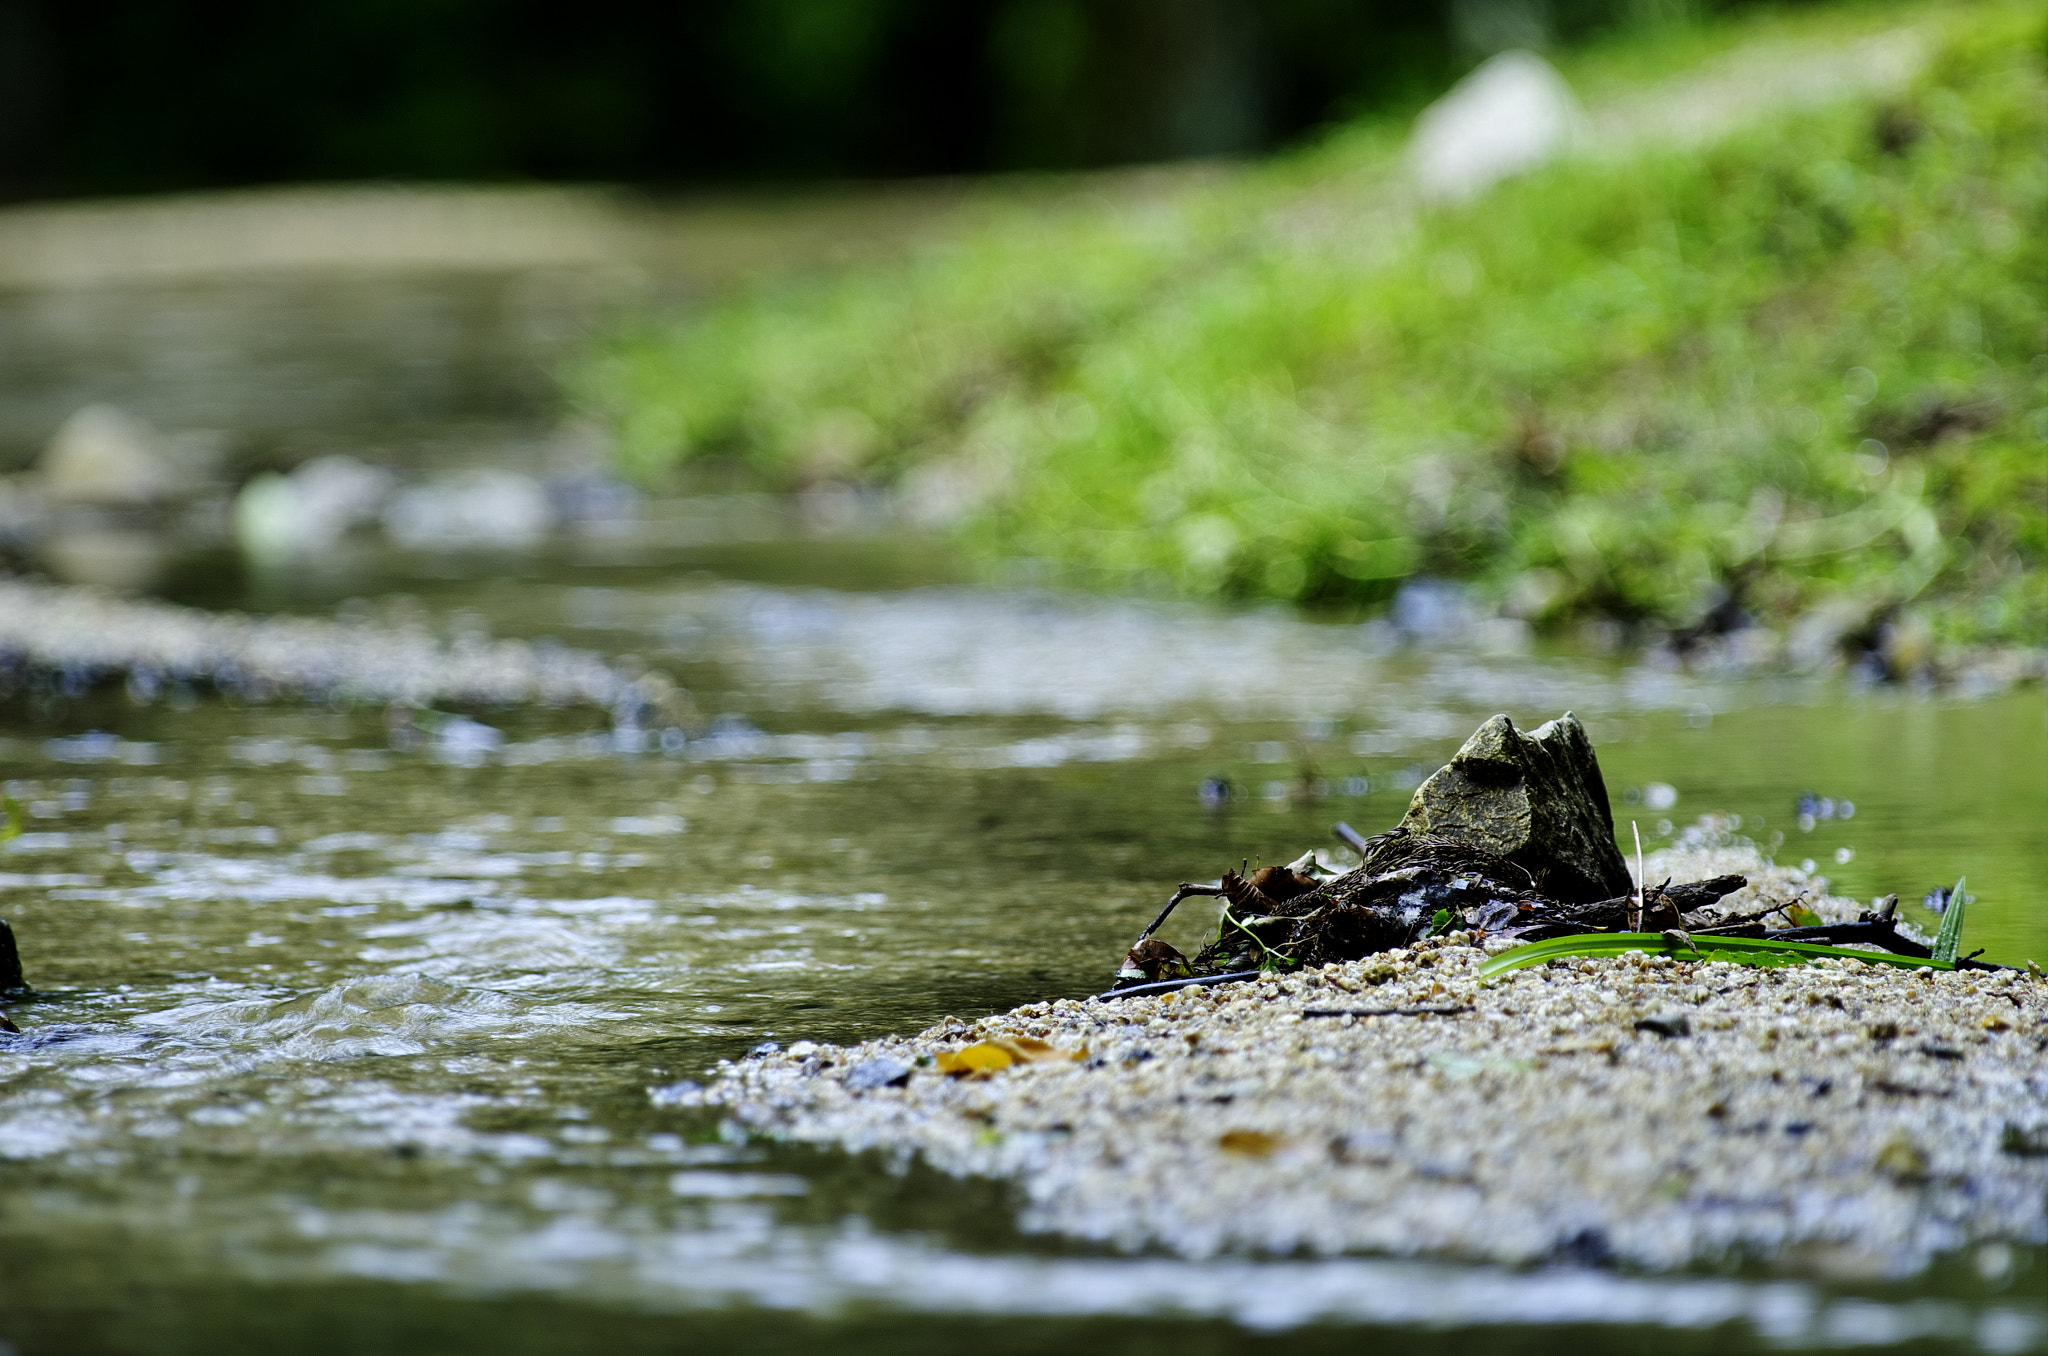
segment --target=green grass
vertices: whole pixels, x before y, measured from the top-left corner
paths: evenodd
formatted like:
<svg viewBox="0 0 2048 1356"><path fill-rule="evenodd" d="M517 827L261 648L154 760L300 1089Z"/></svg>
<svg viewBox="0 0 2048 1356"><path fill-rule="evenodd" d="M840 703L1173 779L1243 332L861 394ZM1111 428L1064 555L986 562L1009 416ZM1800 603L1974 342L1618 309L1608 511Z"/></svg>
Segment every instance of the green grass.
<svg viewBox="0 0 2048 1356"><path fill-rule="evenodd" d="M1954 956L1918 958L1898 954L1776 939L1702 935L1685 944L1670 943L1662 933L1612 932L1583 934L1547 939L1497 954L1482 964L1477 975L1485 982L1512 971L1558 959L1615 957L1636 951L1684 962L1720 962L1765 968L1804 964L1823 959L1854 960L1862 964L1914 969L1955 971Z"/></svg>
<svg viewBox="0 0 2048 1356"><path fill-rule="evenodd" d="M1885 12L1884 23L1917 22L1938 51L1907 92L1778 112L1705 147L1577 157L1506 184L1462 208L1410 207L1399 174L1400 124L1346 128L1320 147L1151 196L991 201L972 224L904 261L761 286L684 317L611 335L570 376L578 402L616 427L627 469L649 479L710 471L781 489L834 481L890 486L991 555L1032 557L1081 585L1371 606L1416 572L1467 578L1511 612L1548 625L1591 614L1668 627L1693 622L1724 591L1779 623L1821 604L1875 618L1903 608L1955 643L2048 640L2048 41L2038 6L1951 5ZM1593 85L1650 64L1648 39L1584 58ZM1872 10L1806 14L1805 32L1867 32Z"/></svg>

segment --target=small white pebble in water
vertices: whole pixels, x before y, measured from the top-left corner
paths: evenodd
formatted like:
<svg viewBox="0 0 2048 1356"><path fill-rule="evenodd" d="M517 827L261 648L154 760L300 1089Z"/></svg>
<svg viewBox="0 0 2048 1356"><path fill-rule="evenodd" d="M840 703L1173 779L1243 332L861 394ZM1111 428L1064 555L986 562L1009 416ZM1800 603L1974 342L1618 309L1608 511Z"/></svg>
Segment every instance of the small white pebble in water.
<svg viewBox="0 0 2048 1356"><path fill-rule="evenodd" d="M1845 865L1854 860L1856 854L1852 847L1844 846L1837 849L1834 855L1835 862L1839 865Z"/></svg>
<svg viewBox="0 0 2048 1356"><path fill-rule="evenodd" d="M2012 1249L2004 1243L1989 1243L1978 1249L1975 1258L1976 1269L1985 1281L1995 1285L2009 1280L2013 1271L2014 1257Z"/></svg>

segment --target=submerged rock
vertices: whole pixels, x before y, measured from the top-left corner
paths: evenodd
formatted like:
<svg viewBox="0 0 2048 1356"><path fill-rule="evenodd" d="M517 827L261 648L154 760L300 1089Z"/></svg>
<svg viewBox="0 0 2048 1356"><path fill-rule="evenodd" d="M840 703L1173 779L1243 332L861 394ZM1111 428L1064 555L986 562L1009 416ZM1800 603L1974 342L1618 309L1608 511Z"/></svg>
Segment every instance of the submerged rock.
<svg viewBox="0 0 2048 1356"><path fill-rule="evenodd" d="M1421 784L1397 829L1416 835L1466 845L1504 859L1528 871L1543 896L1569 903L1590 903L1627 894L1634 886L1614 838L1614 826L1603 781L1589 736L1575 715L1569 712L1526 735L1504 713L1491 717L1465 743L1447 765Z"/></svg>
<svg viewBox="0 0 2048 1356"><path fill-rule="evenodd" d="M150 504L185 493L194 488L188 471L163 438L146 421L113 406L91 405L77 411L58 430L37 464L45 492L58 503L121 505Z"/></svg>

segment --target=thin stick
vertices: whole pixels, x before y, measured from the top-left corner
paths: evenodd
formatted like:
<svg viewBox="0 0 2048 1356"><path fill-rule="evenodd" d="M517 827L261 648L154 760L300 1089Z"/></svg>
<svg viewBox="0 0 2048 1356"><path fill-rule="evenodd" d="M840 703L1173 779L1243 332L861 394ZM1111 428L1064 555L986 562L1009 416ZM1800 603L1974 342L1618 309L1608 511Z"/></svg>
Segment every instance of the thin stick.
<svg viewBox="0 0 2048 1356"><path fill-rule="evenodd" d="M1363 857L1369 853L1370 845L1367 839L1347 823L1340 821L1335 824L1333 834Z"/></svg>
<svg viewBox="0 0 2048 1356"><path fill-rule="evenodd" d="M1183 883L1155 919L1139 935L1134 946L1152 936L1168 919L1180 902L1189 897L1200 896L1222 896L1226 894L1221 887Z"/></svg>
<svg viewBox="0 0 2048 1356"><path fill-rule="evenodd" d="M1129 997L1153 995L1190 987L1205 987L1257 979L1265 972L1257 970L1250 970L1183 979L1165 980L1108 991L1094 996L1101 1000L1118 1000Z"/></svg>
<svg viewBox="0 0 2048 1356"><path fill-rule="evenodd" d="M1634 836L1638 868L1637 875L1636 906L1634 923L1630 931L1640 931L1646 909L1646 878L1640 834L1636 821L1632 820L1631 825Z"/></svg>
<svg viewBox="0 0 2048 1356"><path fill-rule="evenodd" d="M1401 1016L1407 1017L1426 1016L1450 1016L1472 1011L1471 1005L1435 1005L1431 1006L1345 1009L1333 1008L1309 1008L1301 1011L1304 1018Z"/></svg>

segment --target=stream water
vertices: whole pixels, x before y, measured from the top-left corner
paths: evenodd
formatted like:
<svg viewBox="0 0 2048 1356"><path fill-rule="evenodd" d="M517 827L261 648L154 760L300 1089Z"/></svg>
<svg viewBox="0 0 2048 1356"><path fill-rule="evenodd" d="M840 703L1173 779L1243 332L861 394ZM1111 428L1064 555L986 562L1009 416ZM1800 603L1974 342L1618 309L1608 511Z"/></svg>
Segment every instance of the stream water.
<svg viewBox="0 0 2048 1356"><path fill-rule="evenodd" d="M598 711L483 711L461 739L392 730L383 711L22 694L0 712L9 790L33 818L0 858L0 909L18 931L35 997L10 1009L23 1034L0 1039L0 1337L20 1351L187 1351L284 1344L302 1350L779 1349L799 1340L833 1349L1322 1349L1388 1330L1426 1349L1664 1344L1679 1349L1932 1344L2022 1350L2048 1331L2048 1269L2031 1252L1986 1252L1910 1281L1814 1276L1747 1266L1680 1278L1575 1270L1516 1273L1381 1259L1107 1256L1019 1232L1001 1189L939 1179L914 1164L737 1142L649 1094L766 1040L844 1040L1101 988L1127 939L1176 882L1329 844L1336 819L1372 832L1397 818L1416 779L1495 709L1531 724L1570 707L1589 722L1621 821L1655 842L1709 811L1859 897L1897 890L1917 917L1927 888L1970 875L1969 941L2002 962L2048 955L2048 724L2038 690L1974 701L1808 680L1707 681L1630 659L1388 646L1381 631L1296 617L977 589L949 581L943 559L911 546L827 541L570 550L515 560L377 558L337 578L184 574L186 600L315 613L340 607L640 656L690 688L703 718L692 736L615 732Z"/></svg>

